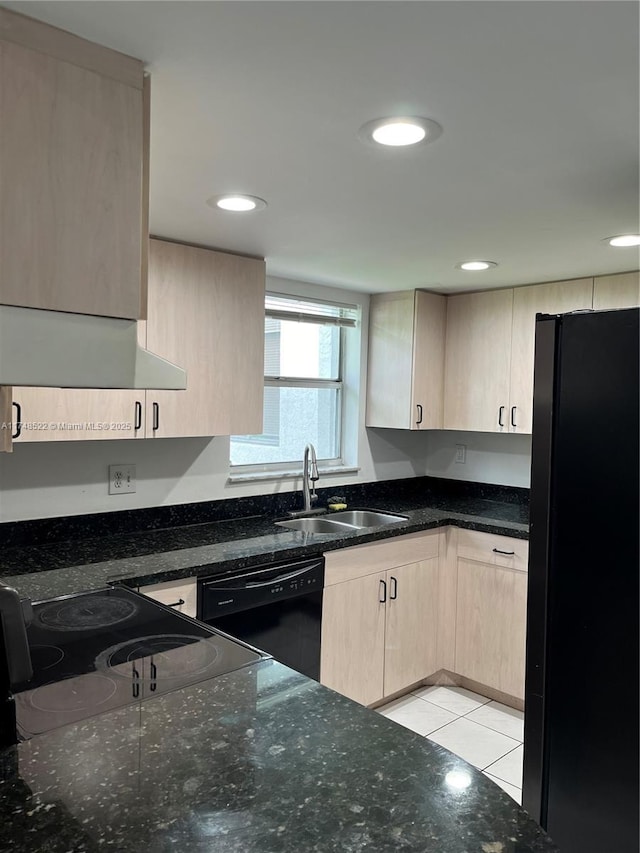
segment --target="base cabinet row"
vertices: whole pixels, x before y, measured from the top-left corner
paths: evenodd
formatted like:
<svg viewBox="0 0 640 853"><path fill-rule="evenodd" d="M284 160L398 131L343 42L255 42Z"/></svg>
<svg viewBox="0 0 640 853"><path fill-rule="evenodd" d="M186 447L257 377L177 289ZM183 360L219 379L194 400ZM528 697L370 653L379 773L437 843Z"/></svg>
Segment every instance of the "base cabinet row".
<svg viewBox="0 0 640 853"><path fill-rule="evenodd" d="M408 536L325 554L326 580L323 605L321 683L365 705L375 704L443 671L470 680L519 701L524 698L528 542L471 531L454 531L454 536L438 531Z"/></svg>

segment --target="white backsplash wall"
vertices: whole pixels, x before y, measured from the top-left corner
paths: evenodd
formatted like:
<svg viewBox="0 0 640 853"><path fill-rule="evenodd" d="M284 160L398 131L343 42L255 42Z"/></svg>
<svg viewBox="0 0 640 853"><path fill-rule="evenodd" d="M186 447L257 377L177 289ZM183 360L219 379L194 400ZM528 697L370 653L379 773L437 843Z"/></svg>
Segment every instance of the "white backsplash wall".
<svg viewBox="0 0 640 853"><path fill-rule="evenodd" d="M425 473L430 476L523 487L528 488L530 484L531 442L531 435L444 431L430 431L428 435L427 456ZM466 462L462 464L455 461L457 443L466 445Z"/></svg>
<svg viewBox="0 0 640 853"><path fill-rule="evenodd" d="M8 521L110 511L222 499L254 494L269 494L302 489L301 478L229 483L229 437L210 438L150 439L146 440L63 442L24 444L16 443L13 454L0 453L0 521ZM359 353L352 350L345 367L351 393L346 397L358 426L357 433L347 437L346 458L348 464L359 467L357 472L340 476L325 476L318 486L335 487L345 484L425 475L428 435L397 430L367 430L364 425L369 295L268 277L267 290L361 305L362 317ZM136 464L137 487L136 493L113 496L108 495L108 468L109 464ZM300 468L304 448L300 447Z"/></svg>
<svg viewBox="0 0 640 853"><path fill-rule="evenodd" d="M228 480L229 439L225 437L205 438L78 442L23 445L16 445L13 454L0 454L0 521L70 515L212 500L301 489L301 478L230 484ZM341 484L424 475L427 434L410 434L394 431L381 439L374 435L370 446L365 433L361 441L359 473L339 477L324 477L318 486L335 486L338 491ZM113 497L108 494L108 464L136 464L137 492Z"/></svg>
<svg viewBox="0 0 640 853"><path fill-rule="evenodd" d="M301 478L229 483L229 437L197 438L67 442L16 444L12 454L0 453L0 522L216 500L255 494L271 494L302 489ZM267 290L361 305L362 316L359 358L347 355L345 370L350 393L345 397L358 423L357 435L347 436L346 463L359 467L356 473L323 477L318 485L339 489L340 485L426 475L519 486L529 486L530 436L473 433L425 432L364 428L369 295L283 279L267 278ZM113 497L108 494L108 466L112 464L136 464L137 492ZM454 463L455 443L467 444L467 462L463 465Z"/></svg>

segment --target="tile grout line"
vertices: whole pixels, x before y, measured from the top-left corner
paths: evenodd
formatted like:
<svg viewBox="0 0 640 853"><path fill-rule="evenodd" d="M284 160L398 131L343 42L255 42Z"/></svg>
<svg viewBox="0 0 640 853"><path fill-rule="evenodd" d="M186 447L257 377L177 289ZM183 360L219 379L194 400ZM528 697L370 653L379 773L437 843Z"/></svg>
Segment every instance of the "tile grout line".
<svg viewBox="0 0 640 853"><path fill-rule="evenodd" d="M505 733L499 730L495 729L476 720L469 720L473 722L499 734L503 734L504 736L516 741L520 744L523 744L523 740L521 740ZM485 707L489 704L496 701L488 698L486 702L473 709L462 714L457 715L458 719L467 718L471 714L476 712L481 708ZM429 700L422 697L417 696L414 698L417 698L427 702L432 705L434 705L437 707L442 707L444 706L439 706ZM450 709L444 708L445 711ZM451 714L456 712L450 711Z"/></svg>
<svg viewBox="0 0 640 853"><path fill-rule="evenodd" d="M470 719L469 721L474 723L490 731L508 738L513 741L518 745L522 745L523 741L519 739L477 721ZM420 697L415 697L425 702L433 707L439 708L455 715L455 712ZM457 714L456 717L457 720L464 719L468 718L469 714L473 713L480 708L476 708L463 714ZM455 720L453 720L434 730L434 732L447 725L451 725ZM485 707L486 704L478 707ZM490 702L494 700L489 700Z"/></svg>
<svg viewBox="0 0 640 853"><path fill-rule="evenodd" d="M476 720L469 720L469 721L481 726L486 729L495 733L499 734L512 740L517 742L519 745L523 745L523 740L521 740L496 729L494 729ZM467 715L462 715L459 719L467 718Z"/></svg>
<svg viewBox="0 0 640 853"><path fill-rule="evenodd" d="M501 760L516 750L521 744L518 745L518 746L501 756L493 762L485 767L481 768L482 771L485 771L495 763ZM513 787L518 787L508 780L504 779L495 772L490 775L493 775L505 782L509 784L513 785Z"/></svg>
<svg viewBox="0 0 640 853"><path fill-rule="evenodd" d="M517 786L512 783L502 779L494 774L490 774L485 770L481 770L480 772L492 779L497 779L502 782L509 785L517 790L521 793L521 787Z"/></svg>

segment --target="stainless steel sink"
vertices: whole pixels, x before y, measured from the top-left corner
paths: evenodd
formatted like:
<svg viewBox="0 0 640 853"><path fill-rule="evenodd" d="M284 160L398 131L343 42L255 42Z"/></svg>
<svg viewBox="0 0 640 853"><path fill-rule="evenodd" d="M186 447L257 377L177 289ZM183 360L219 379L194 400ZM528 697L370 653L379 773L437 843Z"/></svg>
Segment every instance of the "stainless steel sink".
<svg viewBox="0 0 640 853"><path fill-rule="evenodd" d="M275 522L276 525L292 530L316 533L343 533L356 530L357 526L347 523L316 517L305 517Z"/></svg>
<svg viewBox="0 0 640 853"><path fill-rule="evenodd" d="M372 510L336 511L328 517L305 517L275 522L276 525L293 530L318 533L337 533L401 523L409 517Z"/></svg>
<svg viewBox="0 0 640 853"><path fill-rule="evenodd" d="M383 526L400 523L409 520L407 516L372 510L349 510L332 513L330 517L331 521L337 521L348 524L358 528L366 528Z"/></svg>

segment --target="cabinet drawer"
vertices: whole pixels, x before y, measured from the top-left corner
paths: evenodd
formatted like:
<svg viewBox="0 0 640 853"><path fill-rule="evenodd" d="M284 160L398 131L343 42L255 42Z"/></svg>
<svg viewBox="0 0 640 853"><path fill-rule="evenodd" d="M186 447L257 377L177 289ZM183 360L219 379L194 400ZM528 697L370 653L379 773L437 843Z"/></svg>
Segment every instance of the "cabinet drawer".
<svg viewBox="0 0 640 853"><path fill-rule="evenodd" d="M140 592L161 603L172 606L177 611L194 618L196 617L197 594L197 583L195 579L181 580L146 586L139 588Z"/></svg>
<svg viewBox="0 0 640 853"><path fill-rule="evenodd" d="M325 554L325 586L327 586L376 573L399 566L422 561L439 555L439 544L442 534L440 530L428 531L394 537L390 539L342 549Z"/></svg>
<svg viewBox="0 0 640 853"><path fill-rule="evenodd" d="M528 541L514 538L463 529L459 529L458 534L457 557L524 571L528 570Z"/></svg>

